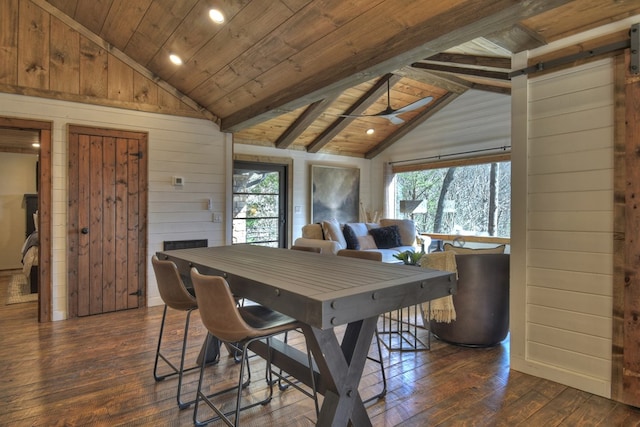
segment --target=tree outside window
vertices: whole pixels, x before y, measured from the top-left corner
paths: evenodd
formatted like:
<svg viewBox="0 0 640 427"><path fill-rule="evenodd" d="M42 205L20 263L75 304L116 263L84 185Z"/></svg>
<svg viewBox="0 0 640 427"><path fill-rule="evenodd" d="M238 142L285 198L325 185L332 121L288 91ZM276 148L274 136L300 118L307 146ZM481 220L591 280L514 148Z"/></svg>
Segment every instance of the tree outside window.
<svg viewBox="0 0 640 427"><path fill-rule="evenodd" d="M465 165L398 173L395 179L397 200L396 205L397 209L396 217L413 218L419 231L424 233L457 234L484 236L510 237L510 183L511 177L509 161L470 165Z"/></svg>

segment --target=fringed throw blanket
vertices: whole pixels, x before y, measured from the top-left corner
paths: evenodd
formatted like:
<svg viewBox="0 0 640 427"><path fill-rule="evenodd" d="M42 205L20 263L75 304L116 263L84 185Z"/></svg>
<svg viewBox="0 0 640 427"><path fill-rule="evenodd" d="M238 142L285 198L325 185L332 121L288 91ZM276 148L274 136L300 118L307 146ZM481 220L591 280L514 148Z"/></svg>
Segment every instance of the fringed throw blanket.
<svg viewBox="0 0 640 427"><path fill-rule="evenodd" d="M443 323L449 323L456 320L456 314L452 296L449 295L444 297L432 300L430 310L428 310L428 303L423 303L423 313L430 313L430 319L425 319L425 324L430 320ZM457 267L455 257L455 253L451 251L446 251L442 252L437 252L426 254L420 259L420 267L444 271L455 272L457 277Z"/></svg>

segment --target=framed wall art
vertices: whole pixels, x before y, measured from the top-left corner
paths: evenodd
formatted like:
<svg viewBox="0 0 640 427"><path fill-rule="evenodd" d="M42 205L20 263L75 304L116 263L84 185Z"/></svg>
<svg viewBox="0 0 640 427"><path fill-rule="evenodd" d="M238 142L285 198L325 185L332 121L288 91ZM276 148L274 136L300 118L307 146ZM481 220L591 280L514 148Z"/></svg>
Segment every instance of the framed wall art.
<svg viewBox="0 0 640 427"><path fill-rule="evenodd" d="M359 218L359 202L360 172L359 168L337 167L321 165L311 165L311 222L315 223L335 218L339 223L358 222Z"/></svg>

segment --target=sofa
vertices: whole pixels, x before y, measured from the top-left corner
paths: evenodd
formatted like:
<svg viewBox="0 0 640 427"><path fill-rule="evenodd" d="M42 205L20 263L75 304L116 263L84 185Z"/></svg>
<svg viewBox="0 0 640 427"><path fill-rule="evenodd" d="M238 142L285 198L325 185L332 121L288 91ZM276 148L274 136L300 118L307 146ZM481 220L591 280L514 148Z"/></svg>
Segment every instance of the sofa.
<svg viewBox="0 0 640 427"><path fill-rule="evenodd" d="M381 219L379 223L366 223L362 222L341 224L334 220L329 220L303 226L302 231L302 237L296 239L294 245L298 247L310 247L319 248L322 255L337 255L338 251L342 250L373 251L381 253L383 262L397 263L401 262L392 255L409 250L414 251L430 246L430 238L426 236L418 236L416 230L414 221L407 219Z"/></svg>

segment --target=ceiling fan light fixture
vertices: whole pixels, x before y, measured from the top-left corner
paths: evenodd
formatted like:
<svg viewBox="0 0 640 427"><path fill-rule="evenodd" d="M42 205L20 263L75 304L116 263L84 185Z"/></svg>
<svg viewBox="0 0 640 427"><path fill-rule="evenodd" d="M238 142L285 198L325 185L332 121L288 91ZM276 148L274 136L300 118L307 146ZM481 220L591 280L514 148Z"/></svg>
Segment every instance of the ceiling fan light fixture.
<svg viewBox="0 0 640 427"><path fill-rule="evenodd" d="M182 60L178 55L174 54L170 54L169 58L172 63L176 65L182 65L183 61Z"/></svg>
<svg viewBox="0 0 640 427"><path fill-rule="evenodd" d="M224 23L225 19L224 15L223 14L220 10L216 9L211 9L209 12L209 16L212 21L218 24L220 24Z"/></svg>

